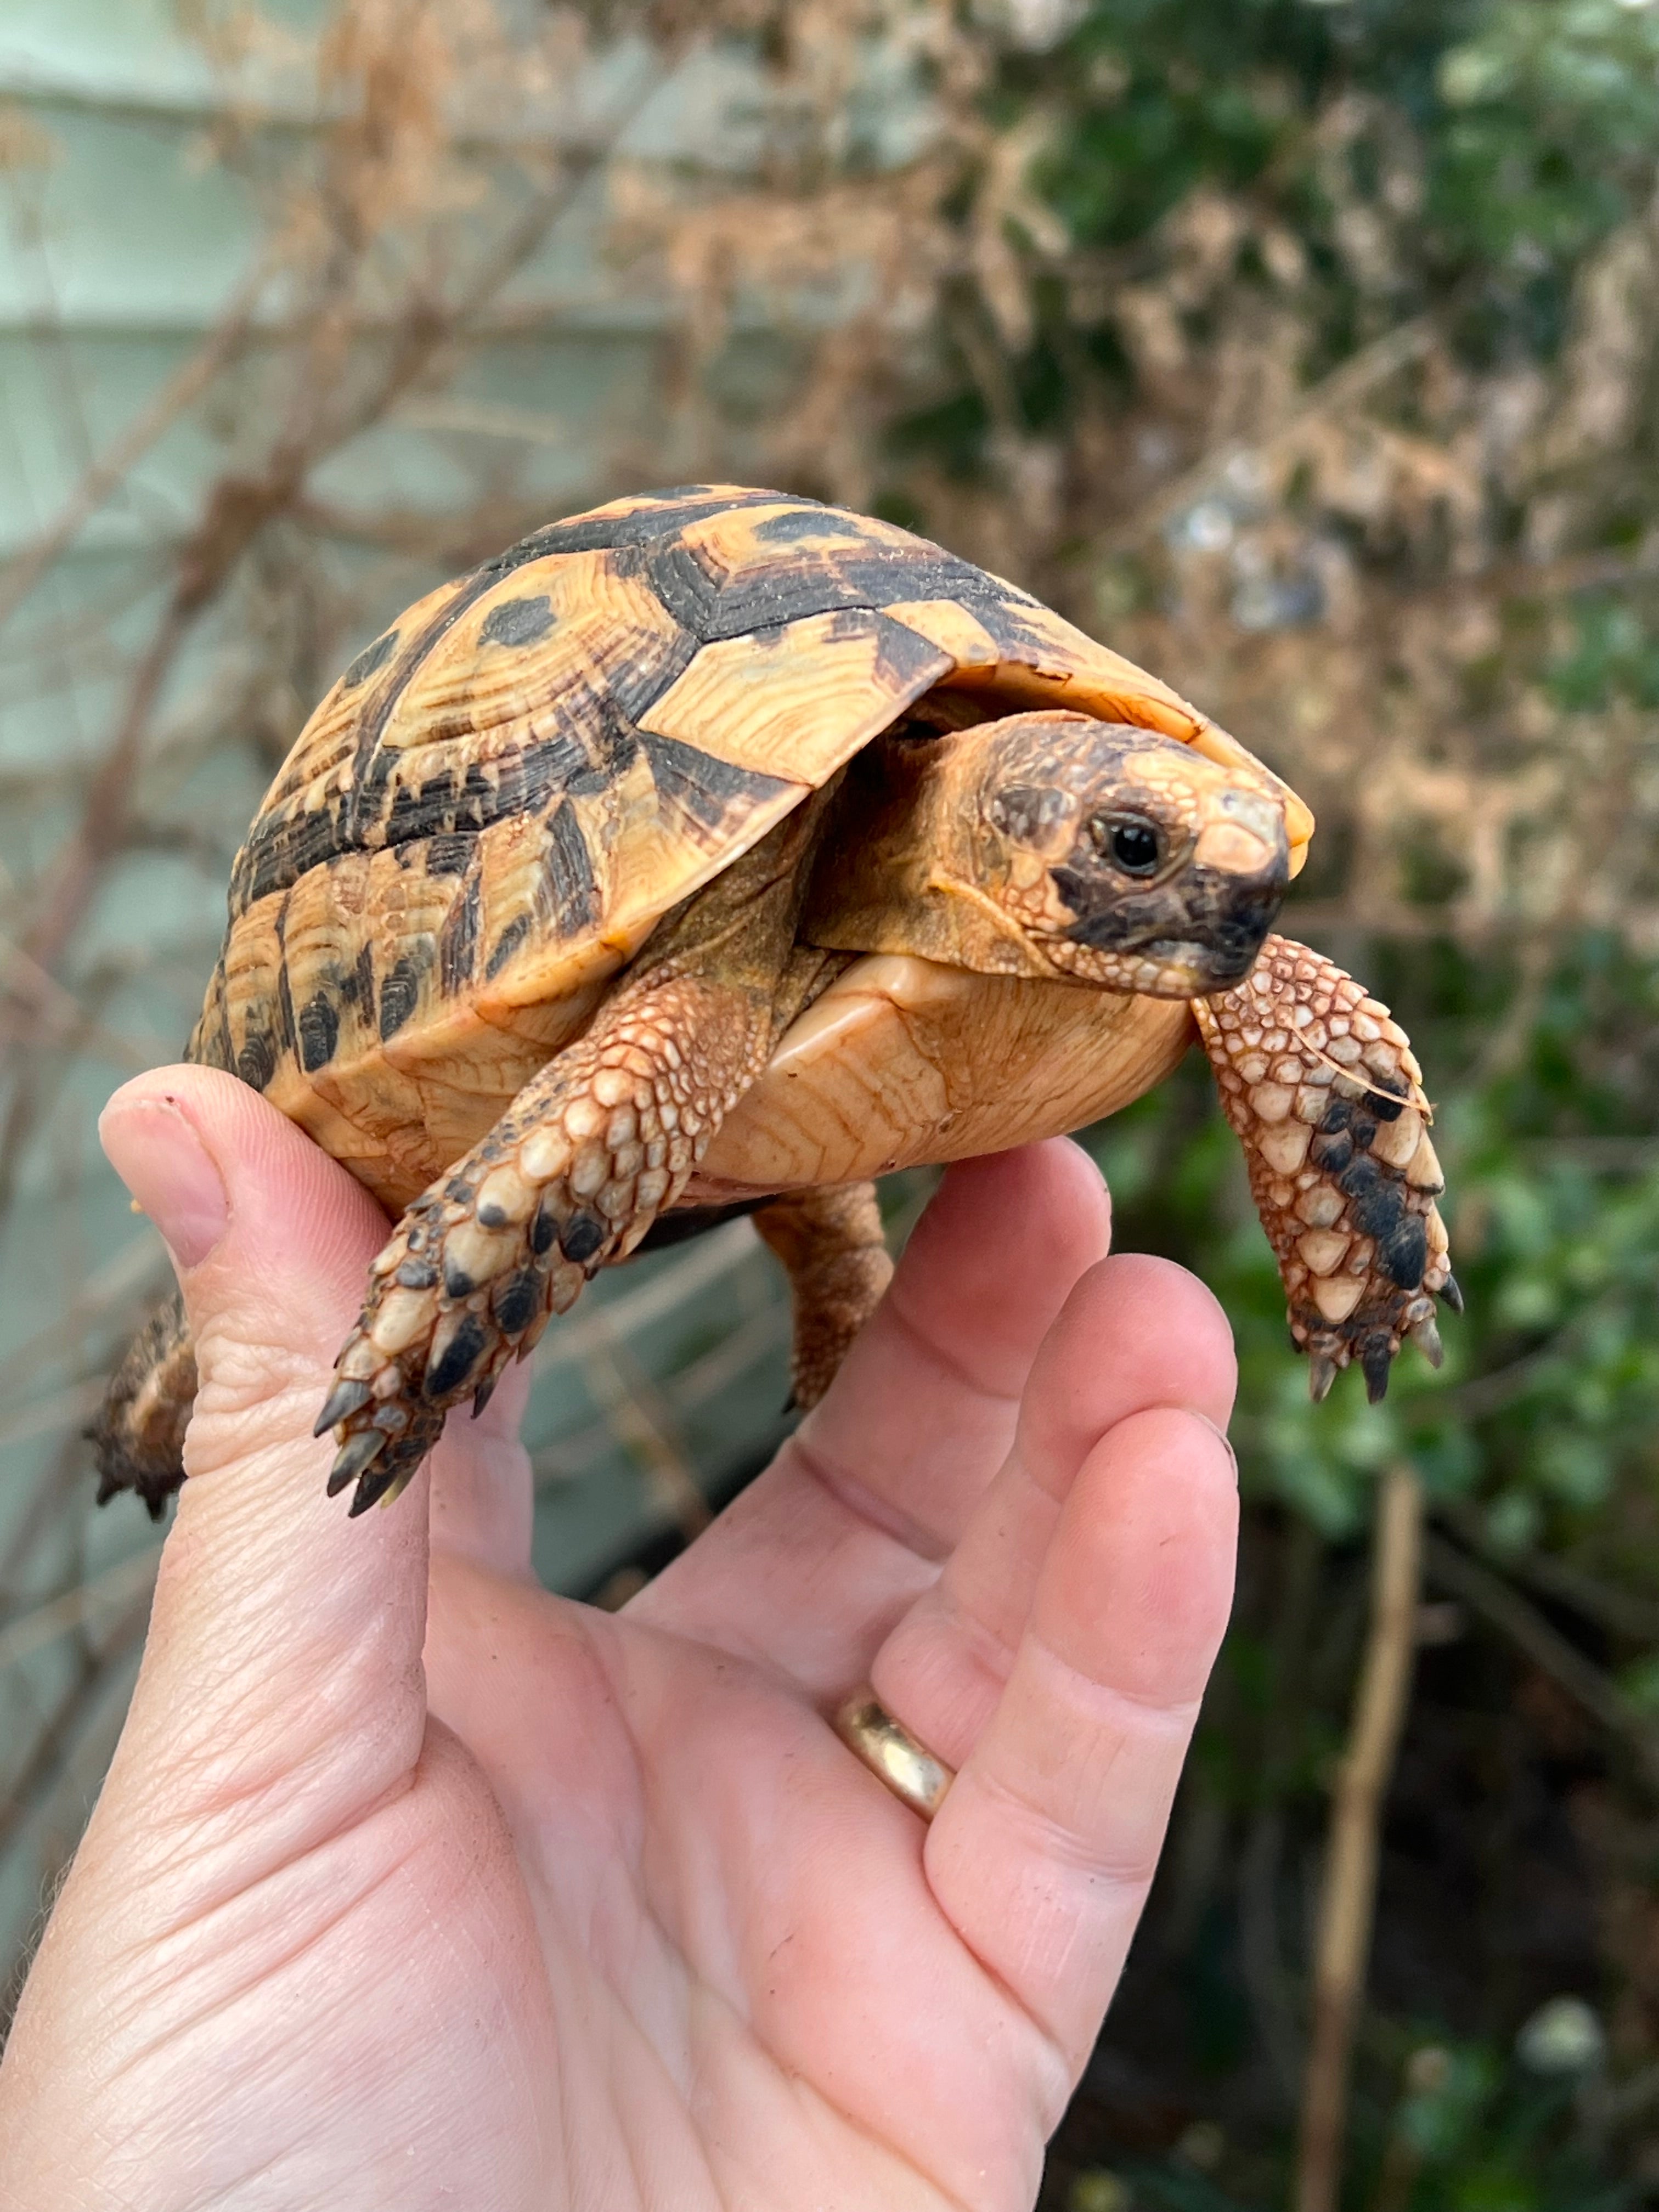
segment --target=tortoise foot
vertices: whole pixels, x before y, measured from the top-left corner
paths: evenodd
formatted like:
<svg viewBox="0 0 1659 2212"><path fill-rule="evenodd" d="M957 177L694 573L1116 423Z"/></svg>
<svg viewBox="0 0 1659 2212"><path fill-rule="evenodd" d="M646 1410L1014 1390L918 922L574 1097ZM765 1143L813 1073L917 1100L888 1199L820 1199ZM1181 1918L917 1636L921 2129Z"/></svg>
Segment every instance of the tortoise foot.
<svg viewBox="0 0 1659 2212"><path fill-rule="evenodd" d="M873 1182L804 1189L777 1198L755 1213L756 1228L788 1273L794 1305L790 1409L809 1410L825 1394L854 1339L882 1298L892 1274Z"/></svg>
<svg viewBox="0 0 1659 2212"><path fill-rule="evenodd" d="M708 989L684 976L617 997L605 1024L542 1069L477 1146L410 1206L372 1267L366 1304L337 1361L334 1384L317 1421L317 1434L333 1429L339 1448L328 1483L331 1496L356 1482L351 1514L395 1498L419 1468L451 1408L470 1398L480 1412L507 1364L531 1351L552 1316L568 1311L598 1269L629 1254L680 1190L741 1082L733 1083L730 1036ZM749 1060L754 1056L745 1024L738 1039Z"/></svg>
<svg viewBox="0 0 1659 2212"><path fill-rule="evenodd" d="M1436 1297L1461 1312L1444 1225L1435 1202L1444 1184L1427 1128L1431 1115L1407 1039L1386 1009L1330 960L1276 935L1267 939L1252 975L1233 992L1194 1004L1227 1115L1244 1148L1253 1194L1285 1285L1292 1337L1310 1356L1310 1395L1322 1400L1339 1369L1358 1363L1372 1403L1385 1395L1393 1360L1408 1337L1437 1367L1443 1353L1435 1317Z"/></svg>

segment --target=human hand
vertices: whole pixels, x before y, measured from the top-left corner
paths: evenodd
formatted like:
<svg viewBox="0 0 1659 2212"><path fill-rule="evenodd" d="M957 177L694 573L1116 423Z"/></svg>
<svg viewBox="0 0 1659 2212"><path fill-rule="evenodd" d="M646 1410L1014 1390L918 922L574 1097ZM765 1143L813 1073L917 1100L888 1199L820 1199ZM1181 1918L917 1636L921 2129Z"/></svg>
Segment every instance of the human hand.
<svg viewBox="0 0 1659 2212"><path fill-rule="evenodd" d="M331 1447L310 1428L385 1223L357 1184L256 1095L223 1074L177 1067L130 1084L105 1115L106 1147L179 1261L202 1371L185 1487L161 1559L146 1653L120 1747L26 1988L0 2076L0 2205L37 2212L85 2208L571 2208L1021 2207L1035 2199L1043 2147L1090 2050L1146 1895L1198 1702L1228 1612L1235 1515L1230 1336L1208 1293L1167 1262L1105 1255L1109 1206L1092 1165L1065 1142L951 1170L832 1391L758 1481L619 1616L553 1598L530 1575L531 1472L515 1435L525 1383L506 1382L482 1419L454 1419L426 1474L395 1508L351 1523L322 1491ZM960 1772L929 1828L856 1762L824 1718L866 1678L890 1711Z"/></svg>

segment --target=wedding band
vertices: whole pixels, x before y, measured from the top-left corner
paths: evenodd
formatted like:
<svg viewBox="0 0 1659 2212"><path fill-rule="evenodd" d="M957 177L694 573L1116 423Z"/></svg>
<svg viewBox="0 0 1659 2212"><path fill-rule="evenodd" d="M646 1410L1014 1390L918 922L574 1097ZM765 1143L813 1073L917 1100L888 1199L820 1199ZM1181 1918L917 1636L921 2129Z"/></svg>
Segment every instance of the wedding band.
<svg viewBox="0 0 1659 2212"><path fill-rule="evenodd" d="M836 1712L834 1724L838 1735L871 1771L924 1820L932 1820L954 1778L954 1771L927 1750L884 1710L867 1685L854 1694Z"/></svg>

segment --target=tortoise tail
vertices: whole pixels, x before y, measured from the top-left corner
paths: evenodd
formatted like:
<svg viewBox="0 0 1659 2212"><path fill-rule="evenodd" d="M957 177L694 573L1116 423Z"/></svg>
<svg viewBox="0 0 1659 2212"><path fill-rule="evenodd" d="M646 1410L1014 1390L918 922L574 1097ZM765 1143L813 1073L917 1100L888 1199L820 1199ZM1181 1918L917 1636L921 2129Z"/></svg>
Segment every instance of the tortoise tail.
<svg viewBox="0 0 1659 2212"><path fill-rule="evenodd" d="M153 1519L161 1519L166 1501L184 1481L183 1441L198 1384L193 1345L180 1297L176 1292L153 1312L112 1378L95 1421L89 1431L100 1477L97 1502L103 1504L122 1490L131 1490L143 1498Z"/></svg>

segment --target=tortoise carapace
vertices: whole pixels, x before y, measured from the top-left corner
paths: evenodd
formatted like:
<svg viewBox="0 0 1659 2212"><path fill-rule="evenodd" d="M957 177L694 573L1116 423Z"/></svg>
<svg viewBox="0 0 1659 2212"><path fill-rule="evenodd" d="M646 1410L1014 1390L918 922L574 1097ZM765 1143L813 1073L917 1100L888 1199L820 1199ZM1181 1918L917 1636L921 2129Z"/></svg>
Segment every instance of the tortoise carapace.
<svg viewBox="0 0 1659 2212"><path fill-rule="evenodd" d="M228 930L188 1055L236 1073L302 1125L397 1217L318 1425L337 1437L331 1491L355 1484L354 1514L409 1482L454 1405L481 1401L595 1272L659 1233L748 1208L793 1280L797 1398L815 1401L888 1279L872 1177L1076 1128L1141 1094L1201 1037L1238 1136L1317 1395L1356 1358L1376 1397L1405 1334L1437 1360L1434 1297L1455 1300L1419 1067L1389 1012L1322 956L1269 933L1313 824L1296 795L1202 714L1019 590L894 526L770 491L704 486L630 497L541 531L422 600L352 662L300 735L234 866ZM156 1510L178 1483L195 1365L177 1304L150 1323L114 1382L96 1432L104 1493L131 1486Z"/></svg>

